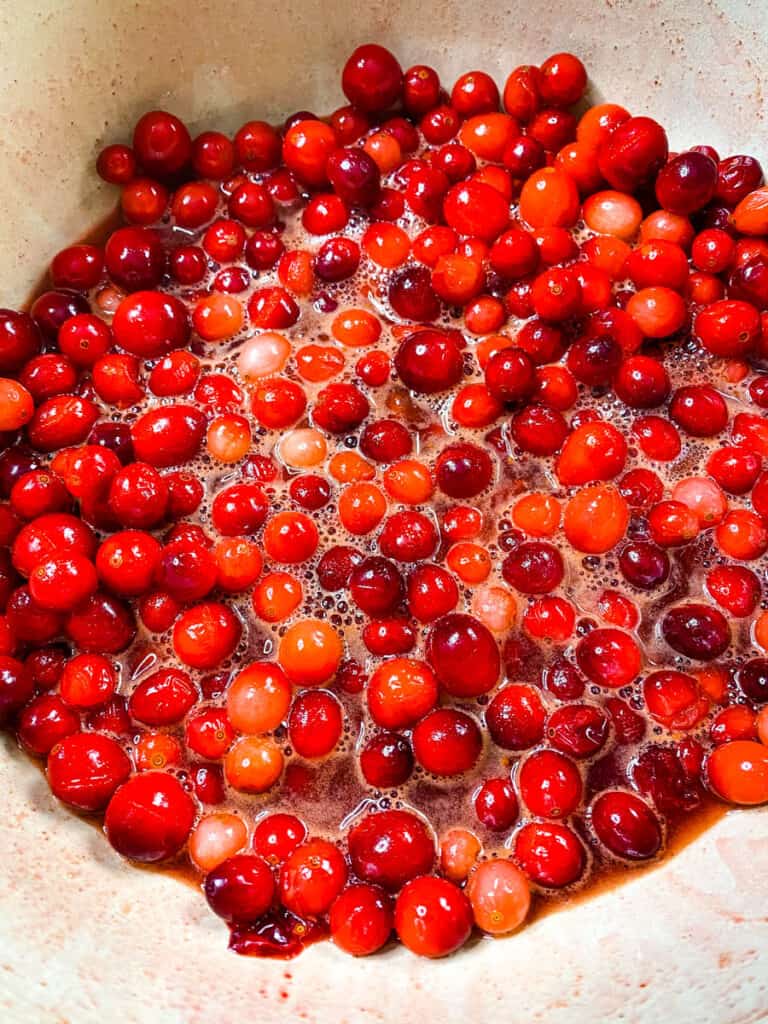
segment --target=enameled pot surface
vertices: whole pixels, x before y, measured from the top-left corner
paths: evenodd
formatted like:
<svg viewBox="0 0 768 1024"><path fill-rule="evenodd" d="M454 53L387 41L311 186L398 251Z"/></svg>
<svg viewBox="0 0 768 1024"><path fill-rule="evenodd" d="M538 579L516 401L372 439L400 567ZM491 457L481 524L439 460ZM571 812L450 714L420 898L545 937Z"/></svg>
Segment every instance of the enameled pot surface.
<svg viewBox="0 0 768 1024"><path fill-rule="evenodd" d="M570 1024L585 1021L744 1024L768 1017L768 973L763 962L768 936L768 814L759 811L731 813L677 856L620 886L545 917L506 941L479 940L445 962L421 962L398 947L366 961L353 961L325 942L290 962L247 960L226 952L226 931L193 890L158 872L136 870L121 862L96 829L74 818L53 800L40 774L6 736L0 748L0 1019L9 1024L100 1024L111 1016L124 1024L202 1024L214 1020L356 1024L370 1022ZM768 29L761 3L750 0L692 3L681 0L585 0L567 6L524 0L471 4L434 0L330 5L321 0L245 1L235 6L198 0L192 2L26 1L0 5L0 258L0 305L19 305L53 254L101 218L112 200L91 169L99 144L125 139L136 116L148 108L167 106L193 127L233 127L249 117L278 118L298 107L327 111L340 102L339 68L355 44L376 39L394 50L403 63L434 64L446 82L470 67L492 71L500 83L512 67L567 48L581 55L590 70L594 96L609 98L665 123L674 149L707 142L724 152L752 152L764 159L764 68Z"/></svg>

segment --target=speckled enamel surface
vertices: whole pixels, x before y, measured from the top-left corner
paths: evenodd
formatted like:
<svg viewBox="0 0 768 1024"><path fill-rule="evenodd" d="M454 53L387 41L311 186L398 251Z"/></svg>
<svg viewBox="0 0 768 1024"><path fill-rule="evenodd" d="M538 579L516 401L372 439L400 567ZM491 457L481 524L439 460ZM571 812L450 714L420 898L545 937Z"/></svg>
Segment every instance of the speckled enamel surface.
<svg viewBox="0 0 768 1024"><path fill-rule="evenodd" d="M768 1018L768 812L731 813L676 857L610 891L543 919L503 941L479 940L445 962L421 962L399 948L365 961L353 961L324 942L290 963L242 959L225 950L226 931L194 890L156 872L138 871L121 862L99 833L55 804L39 771L5 737L0 744L0 1021L4 1024L208 1024L225 1021L261 1024L433 1024L614 1024L755 1024ZM337 83L341 62L356 44L374 39L392 47L404 65L416 61L436 65L445 81L474 66L494 72L500 84L512 66L571 48L588 63L595 97L613 99L665 123L674 149L708 141L724 153L746 151L766 159L764 86L768 27L763 1L583 0L567 5L521 0L477 4L416 0L392 4L241 0L237 3L89 0L6 3L0 3L0 305L19 304L52 254L101 217L112 200L90 169L100 144L124 139L133 120L145 109L165 105L197 127L234 126L248 117L277 118L298 107L327 111L342 100Z"/></svg>

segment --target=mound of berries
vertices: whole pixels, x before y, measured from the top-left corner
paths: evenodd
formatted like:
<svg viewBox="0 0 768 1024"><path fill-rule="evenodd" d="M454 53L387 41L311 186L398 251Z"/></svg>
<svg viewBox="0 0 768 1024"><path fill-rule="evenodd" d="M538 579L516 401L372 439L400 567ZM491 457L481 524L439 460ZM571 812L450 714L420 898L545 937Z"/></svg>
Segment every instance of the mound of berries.
<svg viewBox="0 0 768 1024"><path fill-rule="evenodd" d="M344 105L326 119L302 110L279 127L251 120L232 137L211 130L194 137L172 113L145 113L128 144L106 146L97 172L120 189L122 222L97 242L69 246L52 259L49 286L25 312L0 311L0 715L32 756L43 760L54 796L81 814L103 816L105 836L119 854L138 862L188 864L239 953L289 956L325 934L351 955L371 954L396 937L413 952L436 958L461 947L474 928L496 935L516 930L536 901L562 899L603 872L660 858L674 832L717 800L742 806L768 802L768 416L768 192L758 160L698 146L672 154L662 125L609 102L585 110L586 69L568 52L512 71L502 90L481 70L465 73L447 90L432 67L402 68L385 48L366 44L343 67Z"/></svg>

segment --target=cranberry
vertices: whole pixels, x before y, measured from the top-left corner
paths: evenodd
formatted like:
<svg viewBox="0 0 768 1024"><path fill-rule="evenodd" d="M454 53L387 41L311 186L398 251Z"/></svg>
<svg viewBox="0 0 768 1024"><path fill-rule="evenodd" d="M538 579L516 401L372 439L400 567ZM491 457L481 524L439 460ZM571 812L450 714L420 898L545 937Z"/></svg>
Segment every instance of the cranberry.
<svg viewBox="0 0 768 1024"><path fill-rule="evenodd" d="M325 914L344 886L348 875L346 862L340 851L329 842L318 839L310 839L295 849L282 866L279 883L280 897L283 904L290 912L302 917L313 918Z"/></svg>
<svg viewBox="0 0 768 1024"><path fill-rule="evenodd" d="M153 111L145 114L139 119L134 130L133 149L140 164L146 172L160 178L170 178L183 169L191 161L192 145L189 133L184 124L172 114L162 111Z"/></svg>
<svg viewBox="0 0 768 1024"><path fill-rule="evenodd" d="M529 686L521 684L514 684L503 687L495 696L488 707L485 714L486 724L492 739L501 749L518 751L528 749L540 742L544 734L545 712L543 704L537 691Z"/></svg>
<svg viewBox="0 0 768 1024"><path fill-rule="evenodd" d="M367 784L378 789L389 789L402 785L410 777L413 767L413 755L408 741L396 733L380 733L369 740L360 756L360 767Z"/></svg>
<svg viewBox="0 0 768 1024"><path fill-rule="evenodd" d="M388 941L392 931L394 920L390 898L375 886L359 884L354 884L343 890L331 906L329 921L331 937L334 943L346 952L356 956L368 955L377 951Z"/></svg>
<svg viewBox="0 0 768 1024"><path fill-rule="evenodd" d="M598 150L598 161L600 173L612 187L622 191L632 192L639 186L649 181L665 162L668 154L668 145L665 131L658 123L648 117L630 117L611 132L601 143Z"/></svg>
<svg viewBox="0 0 768 1024"><path fill-rule="evenodd" d="M131 434L136 458L155 467L166 467L187 462L196 454L201 444L205 428L205 417L199 410L189 405L173 404L155 408L139 416L132 425Z"/></svg>
<svg viewBox="0 0 768 1024"><path fill-rule="evenodd" d="M609 628L599 628L593 630L578 643L576 653L578 665L588 678L599 685L615 689L620 688L632 682L639 673L641 666L641 653L636 643L629 634L617 629Z"/></svg>
<svg viewBox="0 0 768 1024"><path fill-rule="evenodd" d="M266 816L258 822L254 831L253 842L254 851L269 864L274 865L282 864L299 845L306 839L307 831L302 821L292 814L274 813Z"/></svg>
<svg viewBox="0 0 768 1024"><path fill-rule="evenodd" d="M433 835L421 819L407 811L392 810L369 814L351 828L348 838L348 849L353 870L358 877L381 886L392 893L400 890L406 882L418 875L428 873L433 867L435 855L435 843Z"/></svg>
<svg viewBox="0 0 768 1024"><path fill-rule="evenodd" d="M308 691L298 696L292 706L288 722L288 729L290 741L297 754L306 758L322 758L335 749L341 737L343 726L343 711L337 699L331 694L324 691Z"/></svg>
<svg viewBox="0 0 768 1024"><path fill-rule="evenodd" d="M619 566L623 575L632 585L644 590L651 590L663 583L668 579L670 572L670 562L668 557L662 549L653 544L643 541L628 543L619 554Z"/></svg>
<svg viewBox="0 0 768 1024"><path fill-rule="evenodd" d="M482 745L481 733L474 719L460 711L447 708L441 708L432 711L419 721L413 729L412 740L415 759L424 770L438 776L448 776L460 774L472 768L480 756Z"/></svg>
<svg viewBox="0 0 768 1024"><path fill-rule="evenodd" d="M661 846L662 840L661 828L655 815L641 799L629 793L617 790L604 793L592 805L590 817L592 826L600 842L612 853L621 858L632 860L648 859L656 855Z"/></svg>
<svg viewBox="0 0 768 1024"><path fill-rule="evenodd" d="M40 351L41 339L38 329L30 316L26 314L6 309L0 309L0 372L8 374L16 373Z"/></svg>
<svg viewBox="0 0 768 1024"><path fill-rule="evenodd" d="M452 696L465 697L477 696L487 692L496 684L500 671L500 657L496 642L487 627L472 616L455 613L439 618L431 628L427 641L427 657L443 688Z"/></svg>
<svg viewBox="0 0 768 1024"><path fill-rule="evenodd" d="M544 817L564 817L570 814L580 802L582 793L582 781L578 770L571 760L554 751L542 750L528 756L520 769L519 782L521 796L531 812Z"/></svg>
<svg viewBox="0 0 768 1024"><path fill-rule="evenodd" d="M731 635L727 619L716 609L700 603L691 602L674 607L666 612L662 620L661 627L662 634L667 643L677 652L695 660L710 661L722 655L730 645Z"/></svg>
<svg viewBox="0 0 768 1024"><path fill-rule="evenodd" d="M349 582L350 594L356 605L368 615L381 615L391 611L403 595L403 578L394 563L385 558L374 556L364 560L350 571Z"/></svg>
<svg viewBox="0 0 768 1024"><path fill-rule="evenodd" d="M119 144L114 144L105 147L98 156L96 165L97 173L108 183L121 185L129 183L136 176L137 164L133 151L130 147Z"/></svg>
<svg viewBox="0 0 768 1024"><path fill-rule="evenodd" d="M347 206L369 207L375 203L380 193L380 172L378 166L365 150L352 148L339 150L329 156L326 168L329 180L336 193Z"/></svg>
<svg viewBox="0 0 768 1024"><path fill-rule="evenodd" d="M403 889L398 896L395 908L395 929L402 943L412 952L429 957L441 957L453 952L466 942L471 932L473 920L471 905L463 891L446 879L426 875L411 880Z"/></svg>
<svg viewBox="0 0 768 1024"><path fill-rule="evenodd" d="M439 455L436 466L436 478L438 487L451 498L466 498L475 496L485 489L491 482L493 475L493 463L489 455L477 446L465 443L460 443L446 447Z"/></svg>
<svg viewBox="0 0 768 1024"><path fill-rule="evenodd" d="M419 116L424 114L438 104L440 93L440 82L437 73L430 67L422 65L417 65L410 68L405 72L403 90L403 102L406 110L412 115Z"/></svg>
<svg viewBox="0 0 768 1024"><path fill-rule="evenodd" d="M432 286L430 272L426 267L416 266L409 266L395 272L391 278L388 290L389 303L397 316L405 320L428 322L434 321L438 317L441 307L440 301ZM440 338L443 332L435 332Z"/></svg>
<svg viewBox="0 0 768 1024"><path fill-rule="evenodd" d="M193 706L197 698L196 690L187 674L176 669L160 669L141 681L131 696L129 704L130 713L136 720L150 726L165 726L173 724L181 720Z"/></svg>
<svg viewBox="0 0 768 1024"><path fill-rule="evenodd" d="M65 321L78 314L90 312L90 306L86 298L78 293L61 290L45 292L36 299L32 306L30 311L32 319L42 335L50 341L55 341L59 330ZM15 326L16 344L20 344L20 333L18 322Z"/></svg>
<svg viewBox="0 0 768 1024"><path fill-rule="evenodd" d="M121 525L132 528L143 529L156 525L164 519L168 502L168 486L164 479L153 466L140 462L134 462L116 474L110 486L108 499L110 510Z"/></svg>
<svg viewBox="0 0 768 1024"><path fill-rule="evenodd" d="M688 780L674 749L653 746L642 752L633 766L632 771L633 782L640 791L651 798L658 809L667 813L678 813L693 810L701 801L699 787Z"/></svg>
<svg viewBox="0 0 768 1024"><path fill-rule="evenodd" d="M338 545L328 549L321 558L317 568L318 581L323 589L331 592L340 590L349 586L352 573L363 562L363 556L354 548Z"/></svg>
<svg viewBox="0 0 768 1024"><path fill-rule="evenodd" d="M379 537L379 548L386 557L405 562L419 561L429 558L433 553L437 545L437 531L431 520L421 513L410 511L404 511L393 514L386 519Z"/></svg>
<svg viewBox="0 0 768 1024"><path fill-rule="evenodd" d="M52 749L48 757L47 771L50 787L55 796L69 805L86 812L93 812L103 809L108 803L117 789L125 782L131 771L131 765L128 757L116 741L98 733L72 732Z"/></svg>
<svg viewBox="0 0 768 1024"><path fill-rule="evenodd" d="M420 394L433 394L450 388L459 382L463 373L463 360L460 344L455 335L449 332L434 330L424 330L407 336L401 343L395 356L395 369L405 385Z"/></svg>
<svg viewBox="0 0 768 1024"><path fill-rule="evenodd" d="M506 778L494 778L485 781L477 792L474 799L475 811L480 822L488 829L493 832L504 832L511 828L518 816L518 803L511 784Z"/></svg>
<svg viewBox="0 0 768 1024"><path fill-rule="evenodd" d="M718 182L718 168L716 162L709 156L700 152L688 151L673 158L662 168L657 177L655 185L656 196L660 205L672 213L687 215L703 208L708 204L715 194Z"/></svg>
<svg viewBox="0 0 768 1024"><path fill-rule="evenodd" d="M104 257L107 273L117 285L129 291L137 291L153 288L159 284L165 269L165 254L158 232L149 228L132 226L119 228L111 234L105 246Z"/></svg>
<svg viewBox="0 0 768 1024"><path fill-rule="evenodd" d="M613 385L617 395L626 404L633 408L647 409L661 405L668 396L670 389L669 377L661 361L642 355L633 355L622 362L615 377Z"/></svg>
<svg viewBox="0 0 768 1024"><path fill-rule="evenodd" d="M392 462L411 453L413 445L412 435L404 424L394 419L375 420L367 425L361 433L359 443L361 452L369 458L377 462Z"/></svg>
<svg viewBox="0 0 768 1024"><path fill-rule="evenodd" d="M461 234L479 238L489 243L494 241L507 227L510 219L508 203L500 193L490 185L472 179L452 186L446 194L443 206L443 213L447 224Z"/></svg>
<svg viewBox="0 0 768 1024"><path fill-rule="evenodd" d="M437 565L422 565L413 570L408 579L407 595L409 608L413 616L421 622L431 622L452 611L458 602L459 597L458 588L452 574Z"/></svg>
<svg viewBox="0 0 768 1024"><path fill-rule="evenodd" d="M604 746L608 735L608 717L599 707L583 704L563 707L552 713L547 724L547 731L550 742L556 749L575 758L591 757Z"/></svg>
<svg viewBox="0 0 768 1024"><path fill-rule="evenodd" d="M219 916L230 922L246 923L258 920L271 907L275 886L271 870L261 857L247 854L240 854L228 858L207 875L204 885L204 892L211 909Z"/></svg>
<svg viewBox="0 0 768 1024"><path fill-rule="evenodd" d="M734 207L744 198L755 189L762 185L764 180L762 169L758 161L754 157L746 155L735 155L719 162L717 170L717 184L715 192L715 197L730 207Z"/></svg>
<svg viewBox="0 0 768 1024"><path fill-rule="evenodd" d="M36 756L45 756L66 737L78 731L80 727L80 717L74 710L66 705L58 696L51 694L41 694L29 703L20 714L18 725L18 736L21 743L28 752Z"/></svg>
<svg viewBox="0 0 768 1024"><path fill-rule="evenodd" d="M32 697L34 690L34 683L32 675L28 668L21 662L14 658L2 655L0 659L0 721L4 721L14 712L20 708Z"/></svg>
<svg viewBox="0 0 768 1024"><path fill-rule="evenodd" d="M490 392L500 401L512 403L523 401L532 395L535 385L535 374L533 362L528 354L520 348L510 347L495 353L488 362L485 369L485 382Z"/></svg>
<svg viewBox="0 0 768 1024"><path fill-rule="evenodd" d="M111 654L120 652L128 647L136 634L136 626L133 614L129 607L117 599L108 595L96 592L68 616L65 626L66 635L83 651L99 651Z"/></svg>
<svg viewBox="0 0 768 1024"><path fill-rule="evenodd" d="M728 409L722 396L710 385L689 385L677 389L673 394L669 410L671 418L688 433L697 437L707 437L715 435L724 429L728 421Z"/></svg>
<svg viewBox="0 0 768 1024"><path fill-rule="evenodd" d="M739 688L748 699L758 704L768 703L768 658L753 658L738 667L736 674L736 681Z"/></svg>
<svg viewBox="0 0 768 1024"><path fill-rule="evenodd" d="M507 556L502 564L502 574L505 580L523 594L546 594L560 585L564 575L564 567L561 555L553 545L539 541L522 542Z"/></svg>
<svg viewBox="0 0 768 1024"><path fill-rule="evenodd" d="M178 780L167 774L153 771L134 776L117 790L108 804L105 819L105 829L109 842L122 855L133 860L152 862L168 859L180 851L189 836L196 813L195 805Z"/></svg>
<svg viewBox="0 0 768 1024"><path fill-rule="evenodd" d="M516 859L529 879L535 884L547 887L562 888L578 880L584 872L586 861L585 851L580 841L571 829L561 824L552 822L532 822L526 825L516 834L514 850Z"/></svg>
<svg viewBox="0 0 768 1024"><path fill-rule="evenodd" d="M393 105L400 96L403 88L403 76L402 69L393 55L385 48L376 44L367 44L357 48L346 62L342 75L342 88L350 103L364 111L374 113L384 111Z"/></svg>

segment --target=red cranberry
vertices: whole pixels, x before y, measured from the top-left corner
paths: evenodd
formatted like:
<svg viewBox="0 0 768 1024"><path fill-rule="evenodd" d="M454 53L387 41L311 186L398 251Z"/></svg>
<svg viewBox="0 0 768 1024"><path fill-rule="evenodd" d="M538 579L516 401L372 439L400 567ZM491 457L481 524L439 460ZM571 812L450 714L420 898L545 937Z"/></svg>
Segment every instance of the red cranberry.
<svg viewBox="0 0 768 1024"><path fill-rule="evenodd" d="M406 110L417 117L424 114L438 104L440 93L440 82L437 73L430 67L422 65L417 65L410 68L405 72L404 79L403 102Z"/></svg>
<svg viewBox="0 0 768 1024"><path fill-rule="evenodd" d="M436 478L438 486L442 492L453 498L469 498L478 494L490 485L493 475L493 463L488 453L476 446L466 443L461 443L448 446L442 451L437 460L436 469Z"/></svg>
<svg viewBox="0 0 768 1024"><path fill-rule="evenodd" d="M49 784L54 795L67 804L83 811L92 812L100 810L106 806L119 786L125 782L131 771L130 760L116 741L98 733L73 732L53 748L48 758L47 769Z"/></svg>
<svg viewBox="0 0 768 1024"><path fill-rule="evenodd" d="M159 235L154 229L130 226L120 228L113 232L107 241L104 253L106 270L113 281L119 286L129 291L152 289L160 283L165 269L165 254Z"/></svg>
<svg viewBox="0 0 768 1024"><path fill-rule="evenodd" d="M394 563L385 558L374 556L365 559L350 572L349 587L351 596L357 606L368 615L381 615L391 611L403 596L403 578Z"/></svg>
<svg viewBox="0 0 768 1024"><path fill-rule="evenodd" d="M373 654L380 657L388 655L405 654L412 650L416 642L416 634L412 623L404 618L395 617L376 620L368 623L363 630L363 641L367 649Z"/></svg>
<svg viewBox="0 0 768 1024"><path fill-rule="evenodd" d="M632 355L622 362L612 384L617 395L623 402L633 408L647 409L661 405L669 395L670 385L668 374L660 361L644 355Z"/></svg>
<svg viewBox="0 0 768 1024"><path fill-rule="evenodd" d="M696 437L706 437L713 436L724 429L728 421L728 409L722 396L710 385L689 385L677 389L673 394L669 410L671 419L688 433Z"/></svg>
<svg viewBox="0 0 768 1024"><path fill-rule="evenodd" d="M768 702L768 658L753 658L741 665L736 672L736 683L748 699L758 704L764 704Z"/></svg>
<svg viewBox="0 0 768 1024"><path fill-rule="evenodd" d="M187 673L174 669L160 669L141 681L131 696L129 704L130 713L136 720L150 726L166 726L179 722L195 704L197 693Z"/></svg>
<svg viewBox="0 0 768 1024"><path fill-rule="evenodd" d="M190 135L185 125L175 115L162 111L152 111L143 115L135 126L133 140L133 148L139 163L146 172L161 179L171 178L187 166L191 158L192 146Z"/></svg>
<svg viewBox="0 0 768 1024"><path fill-rule="evenodd" d="M18 736L21 743L28 752L36 756L46 756L54 747L68 736L78 731L80 727L80 718L76 711L65 704L57 695L43 693L26 706L19 717L18 728Z"/></svg>
<svg viewBox="0 0 768 1024"><path fill-rule="evenodd" d="M91 558L95 551L96 544L93 532L88 526L72 515L60 513L52 513L41 517L23 528L16 537L12 551L13 566L23 575L28 577L40 561L47 557L53 557L57 555L76 554Z"/></svg>
<svg viewBox="0 0 768 1024"><path fill-rule="evenodd" d="M505 832L511 828L518 816L518 803L511 784L507 778L493 778L485 781L475 795L474 802L475 811L479 821L491 832Z"/></svg>
<svg viewBox="0 0 768 1024"><path fill-rule="evenodd" d="M0 372L7 374L14 374L40 351L41 341L39 332L31 317L27 314L0 308Z"/></svg>
<svg viewBox="0 0 768 1024"><path fill-rule="evenodd" d="M488 628L470 615L454 613L438 619L431 628L427 641L427 658L444 689L453 696L472 697L488 692L498 681L500 670L500 656L496 642Z"/></svg>
<svg viewBox="0 0 768 1024"><path fill-rule="evenodd" d="M530 404L513 417L510 428L515 443L524 451L541 456L553 455L560 450L568 432L568 428L564 418L559 412L544 405Z"/></svg>
<svg viewBox="0 0 768 1024"><path fill-rule="evenodd" d="M6 656L0 656L0 722L4 722L10 715L21 707L32 697L34 690L34 682L30 670L21 662L14 658Z"/></svg>
<svg viewBox="0 0 768 1024"><path fill-rule="evenodd" d="M70 614L66 621L65 628L67 635L81 651L91 652L118 653L128 647L136 634L136 626L133 614L129 607L116 598L97 592Z"/></svg>
<svg viewBox="0 0 768 1024"><path fill-rule="evenodd" d="M582 704L568 706L557 709L548 720L547 731L551 744L558 750L575 758L591 757L604 745L608 736L608 718L602 710L594 705Z"/></svg>
<svg viewBox="0 0 768 1024"><path fill-rule="evenodd" d="M520 769L519 782L521 796L530 811L535 815L546 817L566 817L578 806L582 795L582 781L579 771L570 759L554 751L542 750L528 756Z"/></svg>
<svg viewBox="0 0 768 1024"><path fill-rule="evenodd" d="M180 851L189 836L196 814L195 804L177 779L165 773L152 771L136 775L118 789L107 806L105 828L108 840L117 852L130 859L145 862L154 862L168 859Z"/></svg>
<svg viewBox="0 0 768 1024"><path fill-rule="evenodd" d="M405 562L424 561L434 553L438 540L437 532L432 520L419 512L404 511L390 515L386 520L378 539L380 550L386 557Z"/></svg>
<svg viewBox="0 0 768 1024"><path fill-rule="evenodd" d="M347 98L353 105L366 112L377 113L385 110L392 106L400 96L403 88L403 75L401 67L393 55L385 48L376 44L367 44L357 48L346 62L342 75L342 88Z"/></svg>
<svg viewBox="0 0 768 1024"><path fill-rule="evenodd" d="M700 603L690 602L673 608L666 612L661 624L662 634L667 643L677 652L695 660L709 661L719 657L728 649L731 641L730 629L726 618L716 609Z"/></svg>
<svg viewBox="0 0 768 1024"><path fill-rule="evenodd" d="M322 556L317 568L318 581L323 589L331 592L341 590L349 585L353 572L363 561L363 557L356 548L338 545L328 549Z"/></svg>
<svg viewBox="0 0 768 1024"><path fill-rule="evenodd" d="M403 319L424 322L430 322L436 319L440 312L441 306L440 301L432 287L431 274L428 268L416 265L406 267L395 272L390 281L388 292L389 302L397 316ZM445 336L443 332L433 332L438 338Z"/></svg>
<svg viewBox="0 0 768 1024"><path fill-rule="evenodd" d="M102 179L111 184L123 185L131 182L137 173L137 163L132 149L126 145L114 144L105 147L100 153L97 159L96 168L97 172Z"/></svg>
<svg viewBox="0 0 768 1024"><path fill-rule="evenodd" d="M466 942L472 930L473 918L471 904L462 890L448 880L432 876L421 876L410 881L398 895L395 910L395 929L400 940L409 950L423 956L440 957L452 953Z"/></svg>
<svg viewBox="0 0 768 1024"><path fill-rule="evenodd" d="M664 812L674 814L693 810L701 801L699 786L690 784L674 749L653 746L642 752L632 767L632 778L635 785L643 794L650 797L658 809Z"/></svg>
<svg viewBox="0 0 768 1024"><path fill-rule="evenodd" d="M485 367L485 383L489 390L499 401L513 403L525 400L532 395L535 387L535 373L533 361L521 348L511 347L503 349L492 356Z"/></svg>
<svg viewBox="0 0 768 1024"><path fill-rule="evenodd" d="M394 923L391 900L375 886L356 884L347 887L335 900L330 910L329 925L332 940L338 947L355 956L363 956L376 952L389 940Z"/></svg>
<svg viewBox="0 0 768 1024"><path fill-rule="evenodd" d="M391 810L368 814L352 827L348 836L348 849L353 870L358 877L381 886L391 892L398 892L406 882L418 875L430 872L434 863L435 853L435 843L433 835L421 818L408 811Z"/></svg>
<svg viewBox="0 0 768 1024"><path fill-rule="evenodd" d="M189 405L173 404L152 409L138 417L130 429L136 458L155 467L166 467L187 462L196 454L202 441L205 428L205 417L199 410Z"/></svg>
<svg viewBox="0 0 768 1024"><path fill-rule="evenodd" d="M502 564L502 574L505 580L523 594L546 594L560 585L564 575L564 565L559 551L551 544L541 541L522 542L507 556Z"/></svg>
<svg viewBox="0 0 768 1024"><path fill-rule="evenodd" d="M655 185L656 196L660 206L673 213L681 215L687 215L703 208L714 197L718 181L718 169L714 159L700 152L689 151L672 158L659 172Z"/></svg>
<svg viewBox="0 0 768 1024"><path fill-rule="evenodd" d="M611 132L601 143L598 150L598 161L600 173L612 187L621 191L633 192L641 185L650 180L666 161L668 153L668 145L665 130L655 121L646 117L630 117Z"/></svg>
<svg viewBox="0 0 768 1024"><path fill-rule="evenodd" d="M762 185L764 181L761 165L754 157L746 155L735 155L720 161L717 171L717 184L715 193L716 197L730 207L734 207L751 192Z"/></svg>
<svg viewBox="0 0 768 1024"><path fill-rule="evenodd" d="M36 299L32 306L30 311L32 319L39 330L48 341L55 341L61 326L67 319L80 313L90 313L90 305L85 297L75 292L69 292L62 290L45 292ZM16 331L18 337L18 325Z"/></svg>
<svg viewBox="0 0 768 1024"><path fill-rule="evenodd" d="M503 749L519 751L531 748L542 740L544 733L545 710L537 691L529 686L521 684L513 684L504 687L495 696L486 710L485 717L488 730L495 744Z"/></svg>
<svg viewBox="0 0 768 1024"><path fill-rule="evenodd" d="M413 755L408 741L403 737L395 733L380 733L370 739L361 753L360 758L361 771L368 785L382 790L398 787L408 780L413 770Z"/></svg>
<svg viewBox="0 0 768 1024"><path fill-rule="evenodd" d="M299 845L306 839L307 831L302 821L292 814L276 813L268 815L257 823L254 831L253 842L253 850L270 865L282 864Z"/></svg>
<svg viewBox="0 0 768 1024"><path fill-rule="evenodd" d="M230 922L247 923L258 920L271 907L275 887L271 869L261 857L247 854L240 854L228 858L207 875L204 885L204 892L211 909L219 916Z"/></svg>
<svg viewBox="0 0 768 1024"><path fill-rule="evenodd" d="M629 793L617 790L604 793L593 803L590 815L592 826L600 842L612 853L619 857L631 860L650 859L659 851L662 841L661 828L655 815L641 799Z"/></svg>
<svg viewBox="0 0 768 1024"><path fill-rule="evenodd" d="M642 541L628 543L619 554L619 567L624 577L632 585L645 590L652 590L667 580L670 573L670 562L668 557L662 549L651 543Z"/></svg>
<svg viewBox="0 0 768 1024"><path fill-rule="evenodd" d="M294 478L291 482L289 490L292 499L303 508L314 512L327 505L331 497L331 485L324 478L314 474L307 474Z"/></svg>
<svg viewBox="0 0 768 1024"><path fill-rule="evenodd" d="M399 376L406 386L420 394L432 394L451 388L460 381L463 373L463 359L460 344L454 334L448 332L428 329L408 335L401 343L395 356L395 367Z"/></svg>
<svg viewBox="0 0 768 1024"><path fill-rule="evenodd" d="M754 612L761 599L762 589L760 581L756 574L745 567L729 565L730 566L716 566L707 573L706 586L709 593L719 605L737 617L746 617Z"/></svg>
<svg viewBox="0 0 768 1024"><path fill-rule="evenodd" d="M579 642L576 652L578 665L588 678L599 685L617 689L629 684L635 679L641 669L641 653L631 635L621 630L612 628L599 628L593 630Z"/></svg>
<svg viewBox="0 0 768 1024"><path fill-rule="evenodd" d="M283 865L280 874L280 897L283 904L290 912L304 918L312 918L325 914L346 883L348 872L346 863L340 851L329 842L318 839L310 839L292 852Z"/></svg>
<svg viewBox="0 0 768 1024"><path fill-rule="evenodd" d="M156 291L138 291L125 298L116 311L113 321L113 330L116 343L131 354L144 358L151 358L161 356L174 349L186 345L190 335L190 328L186 307L178 298Z"/></svg>
<svg viewBox="0 0 768 1024"><path fill-rule="evenodd" d="M407 589L408 603L411 613L419 622L431 622L453 610L458 602L459 596L458 588L452 574L437 565L426 564L415 568L409 576Z"/></svg>
<svg viewBox="0 0 768 1024"><path fill-rule="evenodd" d="M502 194L490 185L472 179L452 186L446 194L443 206L443 213L447 224L462 235L479 238L489 243L498 238L509 224L509 204Z"/></svg>
<svg viewBox="0 0 768 1024"><path fill-rule="evenodd" d="M449 776L463 773L472 768L479 758L482 746L480 731L474 719L460 711L448 708L439 708L428 713L413 729L412 740L415 759L424 770L439 776Z"/></svg>
<svg viewBox="0 0 768 1024"><path fill-rule="evenodd" d="M378 199L380 191L380 171L374 160L364 150L357 148L339 149L329 157L326 168L329 180L336 193L348 206L369 207Z"/></svg>
<svg viewBox="0 0 768 1024"><path fill-rule="evenodd" d="M516 834L514 850L516 859L527 877L535 884L546 887L561 888L571 884L581 878L586 864L586 856L583 845L571 829L561 824L552 822L532 822L526 825Z"/></svg>
<svg viewBox="0 0 768 1024"><path fill-rule="evenodd" d="M335 749L341 737L343 726L343 711L337 699L331 694L324 691L306 691L297 697L292 706L288 722L289 739L293 748L299 756L312 759L324 757Z"/></svg>

